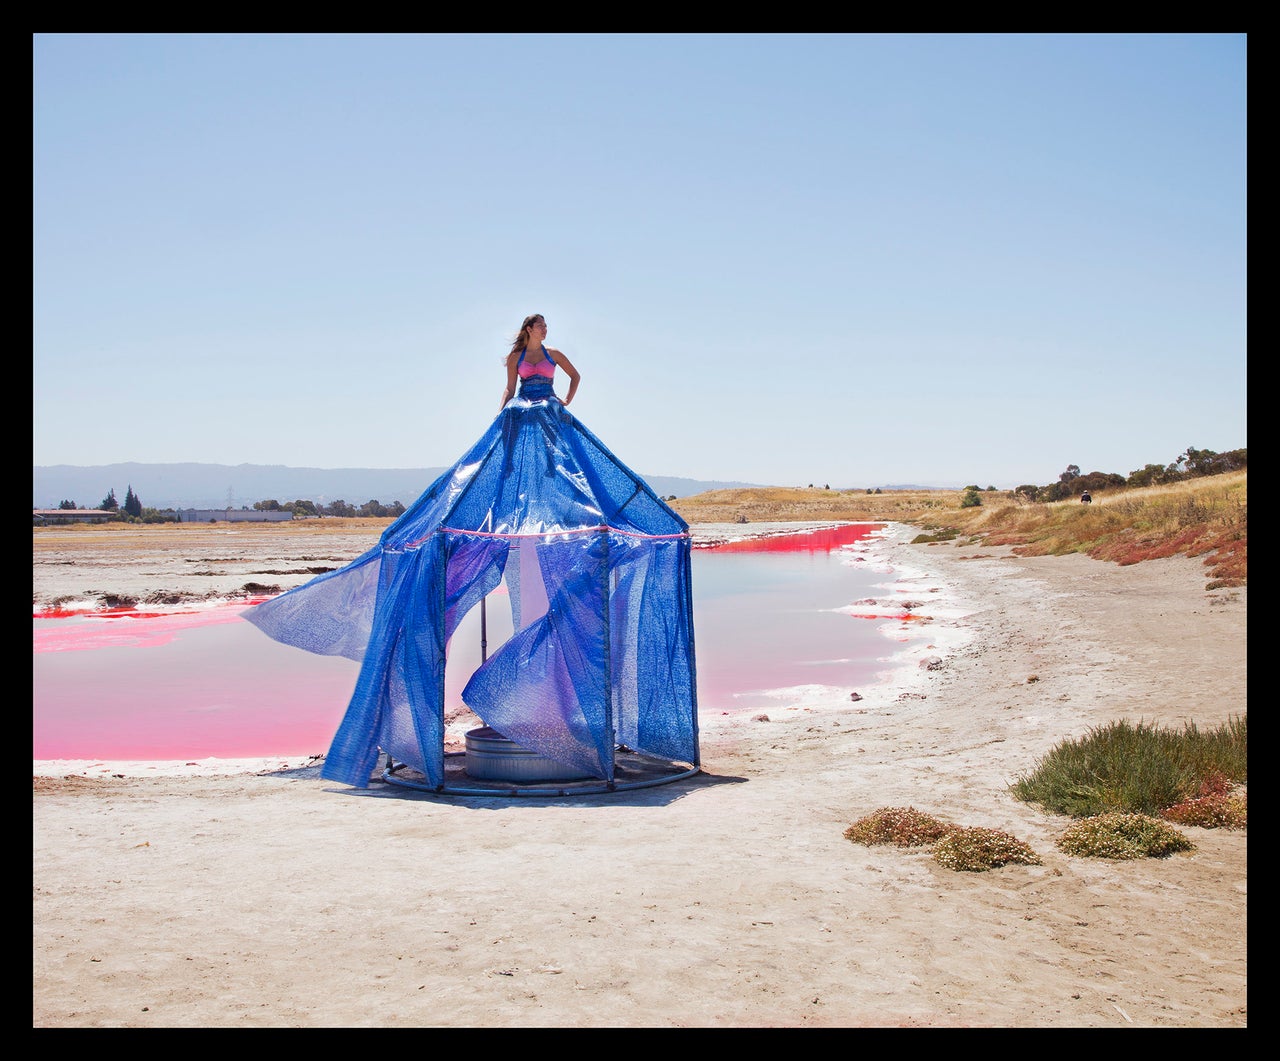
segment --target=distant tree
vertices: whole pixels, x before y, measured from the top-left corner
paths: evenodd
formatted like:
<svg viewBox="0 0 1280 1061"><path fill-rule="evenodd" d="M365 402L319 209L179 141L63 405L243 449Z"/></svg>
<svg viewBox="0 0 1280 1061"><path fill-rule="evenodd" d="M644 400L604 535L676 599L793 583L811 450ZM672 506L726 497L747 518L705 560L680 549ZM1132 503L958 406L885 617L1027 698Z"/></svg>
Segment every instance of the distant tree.
<svg viewBox="0 0 1280 1061"><path fill-rule="evenodd" d="M124 504L124 510L130 517L140 518L142 513L142 506L140 501L132 490L131 483L127 489L126 498Z"/></svg>
<svg viewBox="0 0 1280 1061"><path fill-rule="evenodd" d="M300 516L317 516L318 514L315 504L311 500L297 499L285 507L291 509L295 517Z"/></svg>
<svg viewBox="0 0 1280 1061"><path fill-rule="evenodd" d="M1148 463L1141 469L1130 472L1126 482L1128 486L1136 488L1154 485L1164 482L1166 474L1165 466L1157 464Z"/></svg>
<svg viewBox="0 0 1280 1061"><path fill-rule="evenodd" d="M1078 465L1070 464L1059 476L1059 482L1068 483L1080 475L1080 469Z"/></svg>
<svg viewBox="0 0 1280 1061"><path fill-rule="evenodd" d="M1247 469L1247 448L1241 448L1236 450L1228 451L1221 455L1224 462L1227 466L1224 470L1231 471Z"/></svg>
<svg viewBox="0 0 1280 1061"><path fill-rule="evenodd" d="M335 517L352 517L356 515L356 509L351 505L342 499L337 499L321 510L323 514Z"/></svg>
<svg viewBox="0 0 1280 1061"><path fill-rule="evenodd" d="M253 509L261 511L281 511L281 504L275 499L258 501L253 504Z"/></svg>
<svg viewBox="0 0 1280 1061"><path fill-rule="evenodd" d="M104 499L100 503L98 507L103 510L116 511L120 508L114 493L114 488L112 488Z"/></svg>
<svg viewBox="0 0 1280 1061"><path fill-rule="evenodd" d="M1123 487L1127 484L1125 478L1116 473L1103 473L1099 471L1093 471L1076 478L1071 484L1072 491L1077 494L1083 491L1087 491L1094 494L1104 490Z"/></svg>
<svg viewBox="0 0 1280 1061"><path fill-rule="evenodd" d="M993 485L989 484L985 491L990 492L996 492L997 488Z"/></svg>
<svg viewBox="0 0 1280 1061"><path fill-rule="evenodd" d="M982 505L982 501L977 487L972 486L965 488L960 504L960 508L977 507Z"/></svg>
<svg viewBox="0 0 1280 1061"><path fill-rule="evenodd" d="M1035 501L1039 491L1039 487L1033 484L1021 484L1014 489L1014 494L1024 498L1029 501Z"/></svg>
<svg viewBox="0 0 1280 1061"><path fill-rule="evenodd" d="M866 488L866 491L865 491L867 495L871 495L874 491L870 488Z"/></svg>
<svg viewBox="0 0 1280 1061"><path fill-rule="evenodd" d="M975 484L971 485L968 485L963 488L964 491L969 492L977 493L979 491L979 487Z"/></svg>
<svg viewBox="0 0 1280 1061"><path fill-rule="evenodd" d="M79 508L75 501L63 499L58 506L60 510L75 510Z"/></svg>
<svg viewBox="0 0 1280 1061"><path fill-rule="evenodd" d="M148 524L165 523L169 522L178 523L182 522L179 513L173 509L167 509L159 510L154 508L144 507L141 512L141 523Z"/></svg>
<svg viewBox="0 0 1280 1061"><path fill-rule="evenodd" d="M1176 483L1188 477L1184 469L1181 459L1167 465L1147 464L1140 471L1132 472L1126 481L1128 486L1146 486Z"/></svg>
<svg viewBox="0 0 1280 1061"><path fill-rule="evenodd" d="M881 494L882 492L881 488L876 487L874 491L875 494Z"/></svg>
<svg viewBox="0 0 1280 1061"><path fill-rule="evenodd" d="M1221 455L1210 450L1199 450L1194 447L1188 447L1184 454L1180 455L1177 463L1184 468L1185 477L1199 477L1218 474L1247 467L1247 450L1235 450Z"/></svg>

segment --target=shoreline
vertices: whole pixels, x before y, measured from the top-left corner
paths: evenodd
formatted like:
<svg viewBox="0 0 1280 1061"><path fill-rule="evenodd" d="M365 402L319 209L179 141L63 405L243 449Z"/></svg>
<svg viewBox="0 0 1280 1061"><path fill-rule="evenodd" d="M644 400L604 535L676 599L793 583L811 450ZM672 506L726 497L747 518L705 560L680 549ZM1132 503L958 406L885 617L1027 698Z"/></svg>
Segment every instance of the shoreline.
<svg viewBox="0 0 1280 1061"><path fill-rule="evenodd" d="M931 629L944 630L941 649L934 643L926 650L912 643L882 658L885 666L877 672L874 683L858 690L864 705L892 685L896 692L923 684L918 665L925 656L934 658L966 641L971 634L954 621L961 615L952 608L936 606L955 596L948 588L934 585L925 572L909 567L895 567L889 563L889 553L916 532L906 525L889 523L879 532L849 548L853 555L894 577L881 585L887 598L895 593L919 598L911 607L928 607L920 617ZM323 756L280 753L248 758L152 759L32 759L33 777L51 778L76 776L91 778L228 776L262 774L303 769L323 762ZM693 529L697 540L708 543L757 539L832 527L831 521L811 521L803 523L773 523L746 527L731 524L701 525ZM847 610L863 615L881 615L887 625L902 612L902 606L893 607L888 600L874 604L850 602ZM446 741L462 746L466 728L481 723L472 717L460 725L450 722L446 727ZM237 603L233 599L222 598L169 607L172 612ZM699 717L700 730L723 723L720 715ZM940 617L944 624L934 625Z"/></svg>
<svg viewBox="0 0 1280 1061"><path fill-rule="evenodd" d="M770 722L713 719L701 732L702 773L673 784L607 796L537 799L441 796L379 783L361 791L322 780L318 765L231 776L33 778L33 1025L37 1027L930 1027L1247 1028L1247 832L1183 826L1194 852L1129 862L1066 856L1054 845L1068 821L1012 799L1008 785L1060 742L1112 721L1215 727L1246 710L1247 589L1206 591L1203 563L1181 555L1125 567L1080 556L1018 557L1009 549L961 541L910 546L907 528L885 545L886 562L914 575L908 593L955 612L932 624L939 634L967 632L933 669L924 665L840 710L770 712ZM911 806L949 822L1004 831L1030 846L1042 862L967 874L939 867L926 850L850 844L842 830L878 808Z"/></svg>

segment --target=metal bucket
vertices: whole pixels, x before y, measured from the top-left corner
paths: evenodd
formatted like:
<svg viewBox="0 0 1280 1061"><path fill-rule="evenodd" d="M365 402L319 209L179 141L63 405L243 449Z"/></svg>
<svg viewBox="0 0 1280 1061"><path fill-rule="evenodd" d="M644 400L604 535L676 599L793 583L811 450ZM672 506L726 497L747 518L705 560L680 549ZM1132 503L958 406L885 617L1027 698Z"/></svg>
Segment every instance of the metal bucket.
<svg viewBox="0 0 1280 1061"><path fill-rule="evenodd" d="M466 732L465 772L474 778L525 782L530 781L553 781L586 779L595 776L550 759L517 744L486 725Z"/></svg>

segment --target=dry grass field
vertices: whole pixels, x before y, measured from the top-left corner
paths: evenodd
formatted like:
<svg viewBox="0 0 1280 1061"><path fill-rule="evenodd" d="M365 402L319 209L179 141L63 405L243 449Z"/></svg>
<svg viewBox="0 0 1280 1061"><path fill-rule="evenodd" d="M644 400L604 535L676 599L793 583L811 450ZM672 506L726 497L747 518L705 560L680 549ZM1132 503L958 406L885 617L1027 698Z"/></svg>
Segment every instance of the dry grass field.
<svg viewBox="0 0 1280 1061"><path fill-rule="evenodd" d="M1211 579L1208 589L1244 585L1247 580L1247 469L1151 487L1094 491L1092 505L1074 499L1047 503L1030 502L1010 492L978 491L979 504L967 504L964 490L890 491L878 494L811 488L757 488L714 491L671 502L672 507L691 524L810 520L902 522L919 526L935 541L965 535L989 545L1010 545L1018 555L1061 555L1076 552L1126 565L1173 555L1204 557Z"/></svg>
<svg viewBox="0 0 1280 1061"><path fill-rule="evenodd" d="M824 520L859 522L874 521L913 522L940 511L959 510L962 492L954 490L907 490L868 494L864 491L845 491L816 488L773 487L769 488L741 488L712 491L668 502L689 524L710 523L820 521Z"/></svg>

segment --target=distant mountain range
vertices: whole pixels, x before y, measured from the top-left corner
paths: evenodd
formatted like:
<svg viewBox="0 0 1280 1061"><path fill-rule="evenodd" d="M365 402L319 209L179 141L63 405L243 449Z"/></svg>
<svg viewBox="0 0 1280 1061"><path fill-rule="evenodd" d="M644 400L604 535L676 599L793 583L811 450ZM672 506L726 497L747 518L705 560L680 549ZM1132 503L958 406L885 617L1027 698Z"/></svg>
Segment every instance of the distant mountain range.
<svg viewBox="0 0 1280 1061"><path fill-rule="evenodd" d="M227 465L196 463L151 464L130 462L95 466L54 465L33 467L33 508L57 508L63 500L75 501L82 508L96 508L112 489L122 506L130 486L144 507L162 509L250 507L258 501L275 500L283 504L296 500L308 500L325 505L341 500L358 507L372 500L388 506L398 501L407 506L420 496L447 468L388 469L366 468L323 469L251 464ZM642 477L660 497L685 497L711 490L763 485L734 481L710 481L654 475Z"/></svg>

